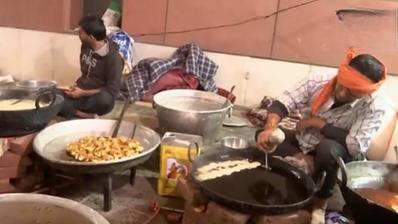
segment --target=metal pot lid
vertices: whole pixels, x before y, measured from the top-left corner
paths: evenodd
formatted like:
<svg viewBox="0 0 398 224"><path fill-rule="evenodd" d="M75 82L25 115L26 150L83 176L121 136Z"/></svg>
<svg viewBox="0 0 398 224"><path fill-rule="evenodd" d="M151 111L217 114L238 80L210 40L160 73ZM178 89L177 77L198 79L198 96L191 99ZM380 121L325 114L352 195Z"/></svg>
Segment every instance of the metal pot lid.
<svg viewBox="0 0 398 224"><path fill-rule="evenodd" d="M46 88L51 88L57 86L57 82L56 81L48 80L22 80L24 81L20 81L16 82L16 86L20 88L28 89L32 90L36 90Z"/></svg>

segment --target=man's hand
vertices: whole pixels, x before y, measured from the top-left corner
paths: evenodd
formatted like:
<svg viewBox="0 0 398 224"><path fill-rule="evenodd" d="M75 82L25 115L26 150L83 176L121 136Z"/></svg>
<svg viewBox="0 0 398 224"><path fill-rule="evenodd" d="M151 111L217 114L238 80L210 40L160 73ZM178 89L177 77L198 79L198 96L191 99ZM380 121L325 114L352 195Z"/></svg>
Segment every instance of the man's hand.
<svg viewBox="0 0 398 224"><path fill-rule="evenodd" d="M269 152L270 151L274 149L274 145L270 142L270 138L275 129L279 128L278 127L278 124L281 119L281 118L278 114L274 113L269 113L267 117L267 121L265 125L264 130L258 134L257 139L257 145L259 149L264 150Z"/></svg>
<svg viewBox="0 0 398 224"><path fill-rule="evenodd" d="M257 145L259 149L266 151L270 151L272 150L274 146L271 144L269 140L272 133L273 133L274 129L266 129L264 130L258 134L257 139Z"/></svg>
<svg viewBox="0 0 398 224"><path fill-rule="evenodd" d="M72 98L79 99L77 98L81 98L85 96L85 91L78 87L73 87L69 90L67 90L66 89L65 94L68 96Z"/></svg>
<svg viewBox="0 0 398 224"><path fill-rule="evenodd" d="M300 132L303 131L308 128L315 128L319 130L321 129L326 125L326 121L319 117L311 117L300 120L297 124L296 129L296 130Z"/></svg>

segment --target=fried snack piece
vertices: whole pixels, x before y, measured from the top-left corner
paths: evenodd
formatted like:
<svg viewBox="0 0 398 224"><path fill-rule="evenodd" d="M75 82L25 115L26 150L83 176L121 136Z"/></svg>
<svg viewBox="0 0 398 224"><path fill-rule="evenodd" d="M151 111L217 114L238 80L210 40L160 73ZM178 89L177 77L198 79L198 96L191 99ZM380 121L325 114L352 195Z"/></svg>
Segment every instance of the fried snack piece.
<svg viewBox="0 0 398 224"><path fill-rule="evenodd" d="M242 159L244 160L234 160L218 162L213 162L201 167L197 169L195 176L199 181L203 181L217 178L219 177L231 175L233 173L238 172L249 169L254 169L260 166L262 164L256 161L252 162L246 159Z"/></svg>
<svg viewBox="0 0 398 224"><path fill-rule="evenodd" d="M139 154L143 151L143 147L141 145L137 140L133 139L129 139L125 137L118 137L114 138L110 137L101 137L90 136L79 139L78 141L68 144L66 149L67 153L75 159L79 161L92 162L104 161L115 160Z"/></svg>

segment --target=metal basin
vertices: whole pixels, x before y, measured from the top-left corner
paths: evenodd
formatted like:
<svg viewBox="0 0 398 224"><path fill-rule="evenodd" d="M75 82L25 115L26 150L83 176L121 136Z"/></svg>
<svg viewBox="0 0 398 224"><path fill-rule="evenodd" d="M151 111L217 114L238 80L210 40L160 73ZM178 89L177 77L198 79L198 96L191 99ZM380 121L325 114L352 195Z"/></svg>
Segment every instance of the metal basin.
<svg viewBox="0 0 398 224"><path fill-rule="evenodd" d="M93 162L86 162L76 161L66 153L66 147L68 144L86 136L111 136L116 124L116 120L96 119L78 119L57 123L50 126L41 131L35 138L33 144L35 152L49 164L54 167L68 172L81 173L108 173L133 167L147 160L160 143L160 138L158 134L151 129L141 125L137 125L134 136L144 148L140 154L116 160ZM122 122L119 131L118 136L130 137L133 133L135 124L128 122Z"/></svg>
<svg viewBox="0 0 398 224"><path fill-rule="evenodd" d="M20 193L16 194L0 194L0 215L2 224L51 224L69 224L73 223L86 224L109 224L109 222L94 210L82 204L71 200L58 197L39 194L25 194Z"/></svg>
<svg viewBox="0 0 398 224"><path fill-rule="evenodd" d="M157 115L159 119L160 127L165 131L169 131L192 134L200 135L203 137L205 142L210 142L213 138L221 126L226 116L227 112L233 105L229 102L225 105L226 100L227 99L214 93L195 90L169 90L158 93L154 97L154 105L157 111Z"/></svg>

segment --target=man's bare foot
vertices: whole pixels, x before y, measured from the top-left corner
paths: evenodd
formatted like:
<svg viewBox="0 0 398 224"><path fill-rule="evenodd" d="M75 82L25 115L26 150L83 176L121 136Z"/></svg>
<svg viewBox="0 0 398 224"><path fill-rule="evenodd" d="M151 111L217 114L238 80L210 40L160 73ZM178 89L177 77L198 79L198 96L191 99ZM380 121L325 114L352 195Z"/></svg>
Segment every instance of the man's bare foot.
<svg viewBox="0 0 398 224"><path fill-rule="evenodd" d="M90 118L92 119L95 118L97 114L93 113L88 113L81 111L76 111L76 112L75 116L81 118L91 119Z"/></svg>
<svg viewBox="0 0 398 224"><path fill-rule="evenodd" d="M312 201L312 215L311 224L324 224L325 222L325 211L327 207L327 203L328 199L322 198L314 197Z"/></svg>

